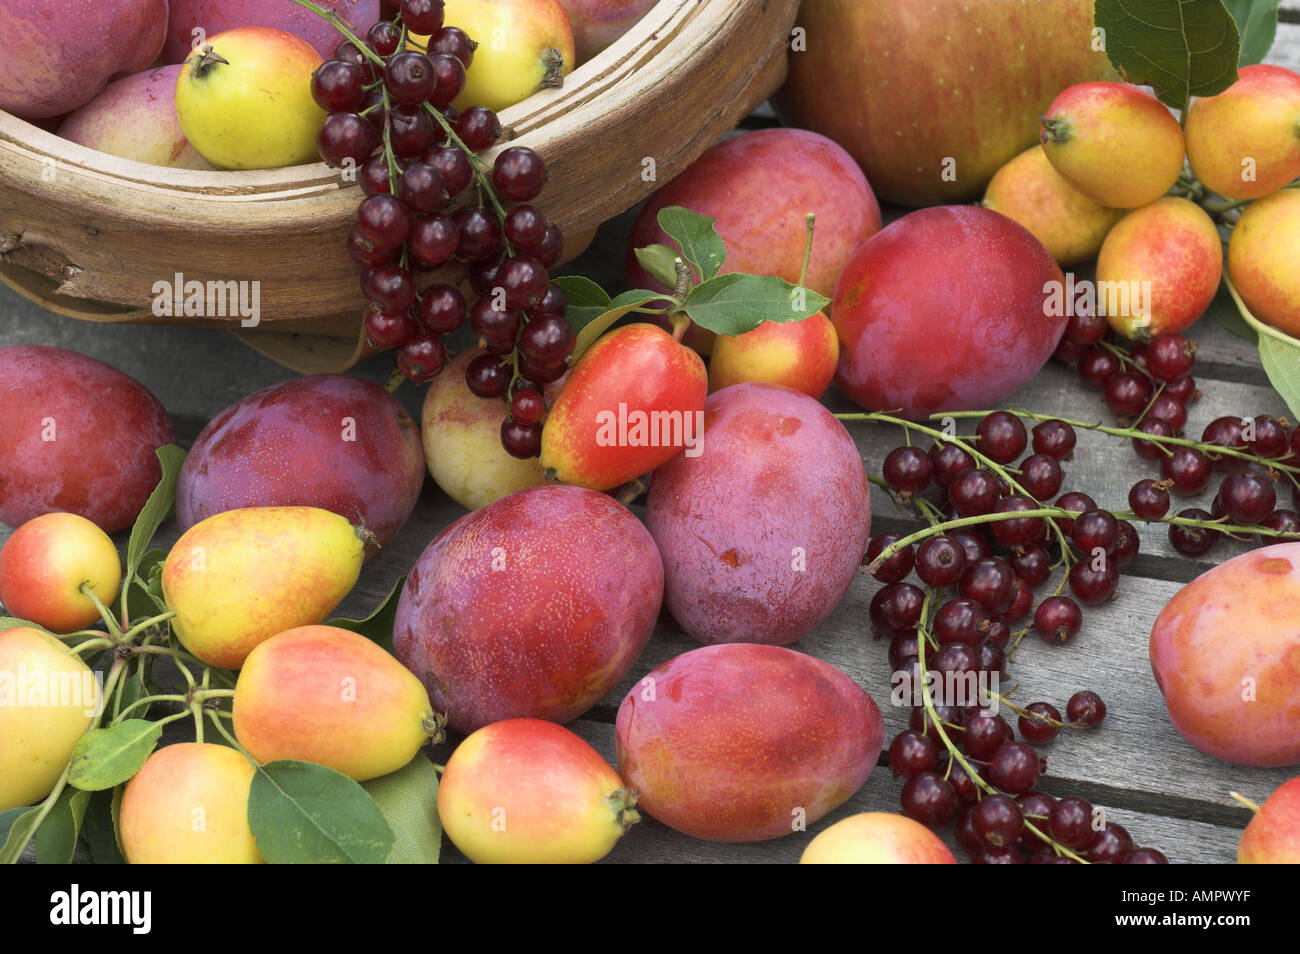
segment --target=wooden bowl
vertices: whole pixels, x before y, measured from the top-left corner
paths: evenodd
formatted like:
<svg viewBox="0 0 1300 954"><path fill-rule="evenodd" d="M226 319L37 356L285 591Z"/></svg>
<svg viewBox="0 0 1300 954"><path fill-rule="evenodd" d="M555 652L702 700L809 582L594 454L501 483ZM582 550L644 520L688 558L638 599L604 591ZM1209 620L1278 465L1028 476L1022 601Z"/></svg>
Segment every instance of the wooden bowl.
<svg viewBox="0 0 1300 954"><path fill-rule="evenodd" d="M226 328L277 361L306 373L343 370L374 353L361 334L363 306L357 268L345 251L345 239L359 199L359 187L322 163L252 172L191 171L143 164L83 148L0 110L0 280L56 313L102 322L183 323ZM626 210L681 171L777 88L784 79L787 44L799 0L663 0L617 42L568 76L559 89L543 91L502 112L503 143L529 145L545 158L551 178L538 204L567 234L565 261L579 254L602 222ZM172 282L177 272L186 280L260 282L260 325L243 330L238 317L168 318L154 315L155 282ZM450 263L426 281L460 281L465 267Z"/></svg>

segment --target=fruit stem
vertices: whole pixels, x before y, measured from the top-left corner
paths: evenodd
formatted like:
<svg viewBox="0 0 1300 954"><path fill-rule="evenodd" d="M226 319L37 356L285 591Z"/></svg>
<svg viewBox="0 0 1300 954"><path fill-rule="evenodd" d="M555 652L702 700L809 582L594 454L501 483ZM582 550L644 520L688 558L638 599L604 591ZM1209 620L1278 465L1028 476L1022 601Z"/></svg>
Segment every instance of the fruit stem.
<svg viewBox="0 0 1300 954"><path fill-rule="evenodd" d="M341 34L355 45L363 55L381 67L385 65L385 60L372 50L365 41L356 34L345 21L332 11L326 9L311 0L288 0L293 3L312 12L330 24Z"/></svg>
<svg viewBox="0 0 1300 954"><path fill-rule="evenodd" d="M103 636L88 640L68 649L67 651L69 655L79 655L83 652L93 649L105 649L114 645L114 641L106 637Z"/></svg>
<svg viewBox="0 0 1300 954"><path fill-rule="evenodd" d="M429 743L437 745L445 741L448 722L446 715L435 712L422 719L422 727L428 737Z"/></svg>
<svg viewBox="0 0 1300 954"><path fill-rule="evenodd" d="M215 727L231 746L239 752L251 763L258 768L259 764L238 741L235 737L222 723L218 715L216 710L207 710L207 713L211 719Z"/></svg>
<svg viewBox="0 0 1300 954"><path fill-rule="evenodd" d="M204 45L193 68L192 75L200 80L205 79L208 73L218 64L229 65L228 61L214 51L211 45Z"/></svg>
<svg viewBox="0 0 1300 954"><path fill-rule="evenodd" d="M1256 814L1261 810L1261 806L1255 802L1232 790L1229 794L1232 798Z"/></svg>
<svg viewBox="0 0 1300 954"><path fill-rule="evenodd" d="M806 287L806 280L812 248L814 233L815 213L809 211L805 216L806 227L804 252L798 284L802 287Z"/></svg>
<svg viewBox="0 0 1300 954"><path fill-rule="evenodd" d="M543 89L562 88L564 81L564 73L563 69L565 62L563 52L557 48L550 48L543 52L541 59L545 71L539 87Z"/></svg>
<svg viewBox="0 0 1300 954"><path fill-rule="evenodd" d="M111 723L116 724L122 721L128 713L139 707L151 705L160 702L174 702L185 703L186 695L176 694L162 694L142 698L134 702L117 712Z"/></svg>
<svg viewBox="0 0 1300 954"><path fill-rule="evenodd" d="M1040 112L1040 120L1043 130L1041 137L1043 144L1049 141L1058 142L1066 142L1070 137L1070 125L1064 118L1049 118Z"/></svg>
<svg viewBox="0 0 1300 954"><path fill-rule="evenodd" d="M114 615L109 608L104 605L90 587L88 582L82 582L79 589L92 603L100 614L110 633L116 641L120 641L122 637L122 632Z"/></svg>

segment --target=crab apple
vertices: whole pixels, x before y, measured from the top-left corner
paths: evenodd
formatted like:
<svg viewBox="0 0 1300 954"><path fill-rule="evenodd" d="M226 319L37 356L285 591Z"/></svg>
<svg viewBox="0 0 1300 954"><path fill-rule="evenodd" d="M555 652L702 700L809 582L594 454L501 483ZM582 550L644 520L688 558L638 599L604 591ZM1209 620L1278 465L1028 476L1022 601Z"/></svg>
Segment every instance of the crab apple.
<svg viewBox="0 0 1300 954"><path fill-rule="evenodd" d="M263 0L170 0L166 39L162 55L165 63L180 63L190 55L196 40L195 30L200 29L206 37L237 27L269 27L297 36L306 41L326 60L330 59L340 40L340 34L330 23L310 10L288 2L267 2ZM316 0L320 5L336 15L362 36L380 17L380 0Z"/></svg>
<svg viewBox="0 0 1300 954"><path fill-rule="evenodd" d="M1294 264L1300 257L1300 190L1286 189L1252 203L1244 212L1232 232L1227 257L1229 276L1248 308L1260 320L1293 336L1300 336L1300 272Z"/></svg>
<svg viewBox="0 0 1300 954"><path fill-rule="evenodd" d="M628 325L602 336L580 357L551 408L542 434L541 464L562 482L605 491L651 472L681 452L696 453L701 437L708 378L701 357L655 325L639 323Z"/></svg>
<svg viewBox="0 0 1300 954"><path fill-rule="evenodd" d="M923 3L888 0L817 0L800 5L796 25L805 31L805 50L796 46L789 57L789 78L776 99L778 113L787 124L815 130L843 145L861 165L880 197L911 206L956 202L977 197L999 167L1037 140L1037 116L1059 91L1073 83L1114 76L1105 55L1086 42L1094 23L1091 0L929 0Z"/></svg>
<svg viewBox="0 0 1300 954"><path fill-rule="evenodd" d="M620 38L654 6L657 0L559 0L565 11L573 30L577 63L585 63Z"/></svg>
<svg viewBox="0 0 1300 954"><path fill-rule="evenodd" d="M101 701L99 681L89 667L54 636L31 627L17 627L0 631L0 721L0 811L33 804L48 796L66 767L78 742L91 726Z"/></svg>
<svg viewBox="0 0 1300 954"><path fill-rule="evenodd" d="M450 497L468 510L475 510L511 493L545 483L545 471L536 457L521 459L508 454L502 446L500 434L503 411L502 400L481 398L468 389L465 372L469 363L484 352L480 349L470 349L459 354L429 386L423 403L421 433L428 470L439 487Z"/></svg>
<svg viewBox="0 0 1300 954"><path fill-rule="evenodd" d="M752 642L786 644L802 639L836 607L855 578L868 541L871 514L869 486L861 458L847 430L822 404L804 394L774 385L738 384L709 396L699 456L680 454L654 472L646 506L646 523L664 559L666 604L676 620L694 638L705 643Z"/></svg>
<svg viewBox="0 0 1300 954"><path fill-rule="evenodd" d="M115 546L106 534L92 522L74 514L52 513L35 518L19 527L0 548L0 601L11 615L33 622L52 632L68 633L89 627L100 619L101 613L89 596L81 591L83 583L103 605L109 605L116 598L121 580L121 567Z"/></svg>
<svg viewBox="0 0 1300 954"><path fill-rule="evenodd" d="M1060 93L1043 116L1040 140L1049 162L1073 187L1095 201L1113 208L1131 209L1147 205L1162 197L1179 178L1184 160L1184 138L1178 122L1158 99L1137 87L1121 82L1088 82L1074 85Z"/></svg>
<svg viewBox="0 0 1300 954"><path fill-rule="evenodd" d="M1041 145L1035 145L1007 163L990 180L982 203L984 207L1007 216L1028 229L1044 246L1062 268L1095 257L1109 231L1122 216L1122 211L1101 205L1077 190L1052 167Z"/></svg>
<svg viewBox="0 0 1300 954"><path fill-rule="evenodd" d="M1222 244L1212 218L1196 204L1184 198L1168 197L1126 214L1105 238L1097 263L1097 289L1108 289L1105 294L1098 293L1097 311L1104 310L1112 328L1126 337L1144 341L1158 334L1184 331L1202 315L1216 294L1222 270ZM1119 289L1118 295L1112 295L1109 289Z"/></svg>
<svg viewBox="0 0 1300 954"><path fill-rule="evenodd" d="M530 96L541 89L561 86L565 76L573 70L576 59L573 32L564 9L557 0L447 0L444 9L444 23L459 27L478 43L466 75L464 88L453 104L462 112L470 106L481 106L498 112Z"/></svg>
<svg viewBox="0 0 1300 954"><path fill-rule="evenodd" d="M217 513L248 507L315 506L336 513L374 533L369 555L388 543L405 523L415 507L424 479L424 462L418 425L391 394L377 384L347 375L325 374L293 379L261 390L226 408L202 430L182 467L176 491L176 515L182 531Z"/></svg>
<svg viewBox="0 0 1300 954"><path fill-rule="evenodd" d="M500 719L525 717L567 722L589 709L618 683L645 647L658 617L663 595L663 565L652 538L636 517L609 496L582 488L550 485L518 491L462 518L439 534L420 556L408 578L395 613L394 642L396 657L423 681L437 710L446 713L452 729L467 733Z"/></svg>
<svg viewBox="0 0 1300 954"><path fill-rule="evenodd" d="M1181 589L1170 601L1155 620L1149 645L1152 670L1175 728L1197 748L1217 758L1240 765L1276 766L1300 764L1300 648L1294 635L1300 628L1300 605L1294 595L1300 584L1300 543L1279 543L1242 554L1205 572Z"/></svg>
<svg viewBox="0 0 1300 954"><path fill-rule="evenodd" d="M367 533L339 515L314 507L249 508L222 512L197 523L177 539L165 561L160 583L167 607L177 614L170 625L185 648L210 666L238 669L256 645L291 628L322 623L353 587L360 573Z"/></svg>
<svg viewBox="0 0 1300 954"><path fill-rule="evenodd" d="M1025 228L1001 214L979 207L951 206L919 210L902 217L863 244L845 268L836 288L832 317L842 344L836 381L847 396L868 410L896 410L914 420L941 410L965 410L992 406L1030 380L1051 357L1069 321L1064 309L1051 308L1050 288L1064 288L1064 277L1048 251Z"/></svg>
<svg viewBox="0 0 1300 954"><path fill-rule="evenodd" d="M858 684L827 662L782 647L739 643L702 647L671 659L637 682L621 702L616 722L617 765L624 781L639 793L637 806L661 822L692 837L715 841L744 842L775 838L818 820L852 796L864 784L884 745L884 725L877 705Z"/></svg>
<svg viewBox="0 0 1300 954"><path fill-rule="evenodd" d="M30 121L60 116L90 101L113 75L143 71L154 62L163 44L168 17L168 0L119 0L91 3L80 0L42 0L38 2L17 2L0 4L0 108Z"/></svg>
<svg viewBox="0 0 1300 954"><path fill-rule="evenodd" d="M97 360L61 348L22 345L0 348L0 485L0 522L15 526L48 512L67 512L82 515L110 534L132 525L162 476L155 449L175 442L176 435L165 409L149 391L125 374Z"/></svg>
<svg viewBox="0 0 1300 954"><path fill-rule="evenodd" d="M948 847L929 829L905 815L882 812L869 812L850 816L823 830L809 844L800 858L800 864L957 864Z"/></svg>
<svg viewBox="0 0 1300 954"><path fill-rule="evenodd" d="M248 822L248 799L256 768L246 757L228 746L211 743L176 743L156 750L124 788L118 820L118 831L123 853L130 864L254 864L263 862Z"/></svg>
<svg viewBox="0 0 1300 954"><path fill-rule="evenodd" d="M714 392L738 383L762 383L786 386L820 399L834 378L839 356L839 343L833 324L823 313L819 312L802 320L787 323L765 322L752 330L737 336L718 335L714 338L709 364L709 387Z"/></svg>
<svg viewBox="0 0 1300 954"><path fill-rule="evenodd" d="M1280 785L1260 807L1240 837L1238 849L1238 864L1300 864L1300 778L1294 778Z"/></svg>
<svg viewBox="0 0 1300 954"><path fill-rule="evenodd" d="M440 821L450 840L475 863L590 863L604 858L639 816L635 809L636 795L593 747L569 730L546 720L519 718L499 721L472 732L452 753L438 787L437 805Z"/></svg>
<svg viewBox="0 0 1300 954"><path fill-rule="evenodd" d="M1237 81L1216 96L1194 99L1189 109L1185 129L1188 161L1197 177L1208 189L1234 199L1257 199L1274 193L1300 175L1300 74L1278 65L1258 64L1240 68Z"/></svg>

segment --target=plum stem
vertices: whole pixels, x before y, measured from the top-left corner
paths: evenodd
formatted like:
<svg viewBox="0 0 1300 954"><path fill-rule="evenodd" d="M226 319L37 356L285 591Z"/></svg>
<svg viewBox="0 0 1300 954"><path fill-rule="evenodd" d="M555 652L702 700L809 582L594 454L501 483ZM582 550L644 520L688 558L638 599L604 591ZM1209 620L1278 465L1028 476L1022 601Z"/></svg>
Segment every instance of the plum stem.
<svg viewBox="0 0 1300 954"><path fill-rule="evenodd" d="M1261 806L1255 802L1232 790L1229 794L1232 798L1256 814L1261 810Z"/></svg>
<svg viewBox="0 0 1300 954"><path fill-rule="evenodd" d="M806 287L806 280L811 254L814 235L815 215L812 211L805 214L806 227L804 252L798 284L801 287Z"/></svg>

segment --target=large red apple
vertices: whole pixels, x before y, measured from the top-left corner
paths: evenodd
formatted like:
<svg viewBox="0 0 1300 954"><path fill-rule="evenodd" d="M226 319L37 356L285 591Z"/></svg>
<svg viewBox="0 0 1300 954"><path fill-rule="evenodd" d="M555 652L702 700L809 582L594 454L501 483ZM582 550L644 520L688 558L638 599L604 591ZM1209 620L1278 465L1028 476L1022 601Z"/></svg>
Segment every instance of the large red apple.
<svg viewBox="0 0 1300 954"><path fill-rule="evenodd" d="M1064 276L1044 246L1019 224L995 212L976 206L948 206L916 211L896 221L864 243L846 267L836 288L832 317L842 343L836 381L847 396L869 410L893 411L917 420L939 411L968 410L992 406L1030 380L1049 359L1069 321L1064 308L1053 308L1049 289L1063 287Z"/></svg>
<svg viewBox="0 0 1300 954"><path fill-rule="evenodd" d="M879 197L910 205L928 205L976 197L1000 166L1037 141L1038 115L1064 87L1087 80L1114 78L1104 53L1092 48L1093 4L1090 0L818 0L802 4L796 26L803 29L789 58L789 79L777 100L778 112L787 123L824 133L846 148L862 165Z"/></svg>

